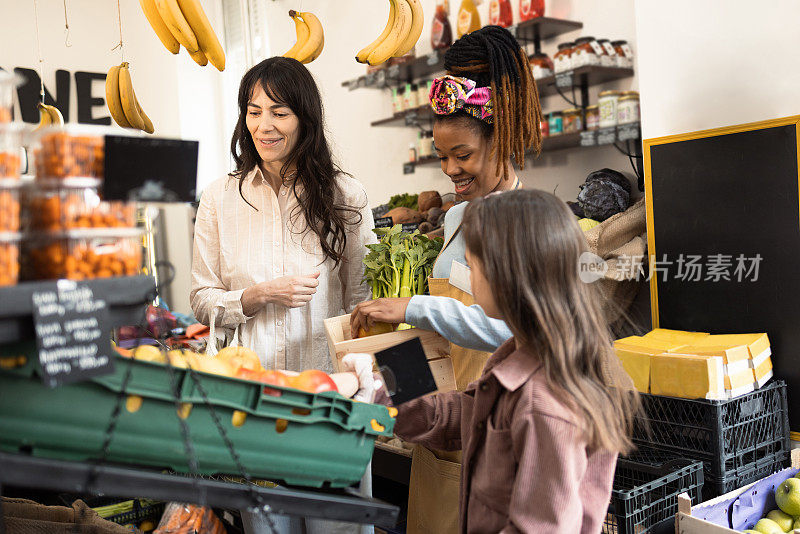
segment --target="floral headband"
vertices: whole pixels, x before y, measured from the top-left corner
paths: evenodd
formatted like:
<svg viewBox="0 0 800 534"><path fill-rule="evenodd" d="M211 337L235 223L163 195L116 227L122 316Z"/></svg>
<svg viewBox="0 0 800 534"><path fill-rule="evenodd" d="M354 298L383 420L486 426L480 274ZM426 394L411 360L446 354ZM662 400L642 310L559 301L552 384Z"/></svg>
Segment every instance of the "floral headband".
<svg viewBox="0 0 800 534"><path fill-rule="evenodd" d="M436 115L448 115L463 110L474 117L491 124L494 116L492 96L490 87L476 87L476 82L467 78L447 75L433 80L429 96L432 109Z"/></svg>

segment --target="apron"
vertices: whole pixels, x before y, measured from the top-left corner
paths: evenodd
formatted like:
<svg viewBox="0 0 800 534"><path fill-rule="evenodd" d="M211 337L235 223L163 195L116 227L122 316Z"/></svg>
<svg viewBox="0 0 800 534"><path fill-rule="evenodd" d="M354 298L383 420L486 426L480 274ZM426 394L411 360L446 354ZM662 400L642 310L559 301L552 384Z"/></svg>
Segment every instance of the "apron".
<svg viewBox="0 0 800 534"><path fill-rule="evenodd" d="M406 534L457 534L459 530L459 501L461 466L461 451L444 451L432 450L417 444L413 451L410 476L408 510ZM463 391L467 385L480 377L491 353L463 348L450 343L450 357L452 361L458 390ZM428 281L431 295L455 298L467 306L474 304L474 299L471 295L450 284L448 279L430 277ZM459 233L460 225L442 249L446 248Z"/></svg>

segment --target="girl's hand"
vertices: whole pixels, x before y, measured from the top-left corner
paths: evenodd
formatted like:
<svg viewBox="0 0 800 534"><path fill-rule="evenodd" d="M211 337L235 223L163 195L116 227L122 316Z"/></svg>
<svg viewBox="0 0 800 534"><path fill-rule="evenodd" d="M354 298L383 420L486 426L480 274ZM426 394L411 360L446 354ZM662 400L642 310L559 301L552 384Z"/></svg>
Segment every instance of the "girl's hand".
<svg viewBox="0 0 800 534"><path fill-rule="evenodd" d="M290 308L297 308L305 306L316 292L319 285L319 280L320 272L318 271L312 274L300 276L286 276L274 279L270 281L264 282L258 285L261 293L264 304L271 303L281 305Z"/></svg>
<svg viewBox="0 0 800 534"><path fill-rule="evenodd" d="M409 296L404 298L382 298L362 302L357 305L351 314L350 322L351 326L351 332L358 332L359 327L363 327L366 331L377 322L382 322L394 324L404 323L407 306L411 299Z"/></svg>

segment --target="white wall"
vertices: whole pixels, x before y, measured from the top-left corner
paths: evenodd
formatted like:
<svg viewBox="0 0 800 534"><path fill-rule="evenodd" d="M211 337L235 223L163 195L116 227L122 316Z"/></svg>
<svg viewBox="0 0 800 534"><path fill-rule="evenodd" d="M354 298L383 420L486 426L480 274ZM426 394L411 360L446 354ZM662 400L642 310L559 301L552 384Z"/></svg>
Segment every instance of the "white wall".
<svg viewBox="0 0 800 534"><path fill-rule="evenodd" d="M221 74L209 65L201 69L183 50L177 57L170 54L161 44L142 13L137 0L120 0L125 58L131 65L131 72L138 99L154 123L157 136L200 140L199 180L202 184L228 171L225 147L230 136L221 129ZM45 85L55 95L55 70L103 72L122 61L119 50L111 50L119 41L117 1L67 0L71 47L65 47L64 4L62 0L37 0ZM11 72L16 67L38 69L34 7L33 1L2 0L0 10L0 66ZM217 0L205 0L203 4L214 28L221 34L221 14ZM71 94L71 122L77 121L76 93L73 76ZM103 83L95 82L93 96L104 97ZM108 116L101 106L94 109L95 117Z"/></svg>
<svg viewBox="0 0 800 534"><path fill-rule="evenodd" d="M300 6L296 0L278 0L266 4L271 54L281 54L294 43L294 25L287 13L289 9L300 9L316 13L326 29L326 47L321 57L309 65L324 95L329 131L336 155L344 168L365 184L372 206L387 201L392 194L435 189L443 193L454 190L449 180L436 166L420 166L414 175L402 175L402 164L407 160L409 143L416 140L416 132L412 129L396 127L371 128L368 123L391 115L390 92L364 88L351 92L341 86L341 82L363 74L366 68L353 59L356 52L375 38L383 28L388 14L388 1L361 2L355 1L303 0ZM578 192L578 186L592 170L608 166L632 175L628 159L611 146L590 149L575 149L543 154L532 166L529 160L521 176L525 185L557 192L563 199L574 199ZM552 0L547 2L546 15L584 22L584 29L545 43L544 50L552 55L558 42L584 35L628 40L636 53L633 0ZM426 22L418 48L418 55L430 52L430 26L436 0L423 0ZM546 112L572 107L557 96L543 100L543 108ZM605 85L605 89L635 90L638 86L636 77L619 83ZM450 19L455 33L457 11L461 0L451 0ZM488 1L479 8L484 22L488 19ZM591 90L591 101L596 102L598 88ZM516 21L519 2L513 1Z"/></svg>
<svg viewBox="0 0 800 534"><path fill-rule="evenodd" d="M669 3L668 9L662 1L646 0L637 3L636 12L639 59L639 74L644 137L649 138L800 114L800 101L797 88L800 83L800 34L795 21L800 20L800 4L794 0L775 0L755 4L741 0L702 2L678 0Z"/></svg>

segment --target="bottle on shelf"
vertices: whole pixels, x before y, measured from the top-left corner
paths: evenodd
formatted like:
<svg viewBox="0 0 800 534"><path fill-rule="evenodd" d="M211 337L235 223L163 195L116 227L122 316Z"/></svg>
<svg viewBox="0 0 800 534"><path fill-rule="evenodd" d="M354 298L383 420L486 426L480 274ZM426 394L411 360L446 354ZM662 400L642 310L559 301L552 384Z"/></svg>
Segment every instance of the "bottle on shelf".
<svg viewBox="0 0 800 534"><path fill-rule="evenodd" d="M544 0L520 0L519 8L520 14L520 21L525 21L544 16L545 6Z"/></svg>
<svg viewBox="0 0 800 534"><path fill-rule="evenodd" d="M433 50L445 49L452 45L453 40L452 35L452 31L449 20L449 5L448 0L437 0L436 8L434 18L432 23L431 44Z"/></svg>
<svg viewBox="0 0 800 534"><path fill-rule="evenodd" d="M477 7L476 2L480 4L480 0L462 0L457 19L457 34L458 38L481 28L480 16Z"/></svg>
<svg viewBox="0 0 800 534"><path fill-rule="evenodd" d="M498 25L506 28L513 25L513 14L510 0L491 0L489 8L489 25Z"/></svg>
<svg viewBox="0 0 800 534"><path fill-rule="evenodd" d="M412 143L409 144L409 163L416 163L417 161L417 151L416 144L412 142Z"/></svg>

